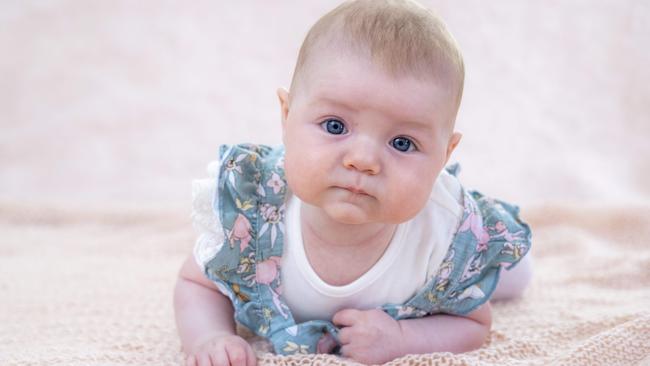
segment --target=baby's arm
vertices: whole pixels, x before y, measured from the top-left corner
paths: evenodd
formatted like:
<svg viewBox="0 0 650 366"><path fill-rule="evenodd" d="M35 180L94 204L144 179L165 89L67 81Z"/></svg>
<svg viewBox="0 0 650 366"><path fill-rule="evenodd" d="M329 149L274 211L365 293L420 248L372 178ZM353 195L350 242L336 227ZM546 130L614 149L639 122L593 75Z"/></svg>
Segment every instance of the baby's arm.
<svg viewBox="0 0 650 366"><path fill-rule="evenodd" d="M344 356L366 364L384 363L408 354L419 354L437 352L451 352L458 353L465 352L479 348L484 342L488 335L491 327L491 310L488 302L474 311L464 316L455 316L443 314L437 314L419 318L396 321L382 310L376 309L363 311L351 309L342 310L334 315L333 322L342 327L339 336L342 346L341 351Z"/></svg>
<svg viewBox="0 0 650 366"><path fill-rule="evenodd" d="M218 291L213 283L206 278L200 270L193 257L189 256L183 265L180 271L174 294L174 304L177 326L184 352L188 355L186 364L190 366L215 365L240 365L251 366L256 364L255 354L249 344L242 338L236 335L233 314L233 309L229 299Z"/></svg>

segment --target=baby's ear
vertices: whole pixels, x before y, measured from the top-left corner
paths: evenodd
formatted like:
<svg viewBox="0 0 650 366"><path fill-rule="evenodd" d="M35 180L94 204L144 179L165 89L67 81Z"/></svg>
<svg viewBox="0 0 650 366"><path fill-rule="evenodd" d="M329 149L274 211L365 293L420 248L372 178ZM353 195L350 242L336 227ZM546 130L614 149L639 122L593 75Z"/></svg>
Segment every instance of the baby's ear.
<svg viewBox="0 0 650 366"><path fill-rule="evenodd" d="M455 149L458 145L462 137L462 133L455 131L457 132L453 132L448 144L446 155L445 165L446 165L451 155Z"/></svg>
<svg viewBox="0 0 650 366"><path fill-rule="evenodd" d="M278 88L277 90L277 94L279 99L281 111L281 121L284 128L284 124L285 125L289 111L289 92L284 88Z"/></svg>

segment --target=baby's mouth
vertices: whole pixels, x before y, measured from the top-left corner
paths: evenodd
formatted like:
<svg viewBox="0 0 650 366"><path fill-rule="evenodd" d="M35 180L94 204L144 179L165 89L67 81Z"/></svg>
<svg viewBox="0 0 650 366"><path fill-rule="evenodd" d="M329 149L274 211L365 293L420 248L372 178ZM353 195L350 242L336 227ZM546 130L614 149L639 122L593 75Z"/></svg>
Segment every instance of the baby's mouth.
<svg viewBox="0 0 650 366"><path fill-rule="evenodd" d="M367 192L362 189L358 187L350 186L346 186L342 187L339 187L355 194L362 195L370 196Z"/></svg>

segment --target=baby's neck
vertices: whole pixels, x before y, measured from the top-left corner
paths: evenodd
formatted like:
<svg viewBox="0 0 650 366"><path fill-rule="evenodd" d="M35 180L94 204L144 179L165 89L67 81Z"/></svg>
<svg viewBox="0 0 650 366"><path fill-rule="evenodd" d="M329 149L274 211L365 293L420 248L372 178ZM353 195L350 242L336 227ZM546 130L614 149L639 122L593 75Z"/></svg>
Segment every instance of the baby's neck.
<svg viewBox="0 0 650 366"><path fill-rule="evenodd" d="M330 218L319 208L304 203L301 207L301 228L304 248L309 261L316 273L326 282L332 285L343 285L351 282L365 273L379 260L390 243L397 226L396 224L376 223L353 225L336 222Z"/></svg>

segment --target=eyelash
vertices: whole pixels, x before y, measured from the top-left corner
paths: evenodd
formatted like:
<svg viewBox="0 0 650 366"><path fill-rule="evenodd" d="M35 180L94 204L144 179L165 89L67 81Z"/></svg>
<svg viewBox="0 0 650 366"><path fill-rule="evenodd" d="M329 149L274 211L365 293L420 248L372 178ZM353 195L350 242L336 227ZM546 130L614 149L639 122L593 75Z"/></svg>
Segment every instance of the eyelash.
<svg viewBox="0 0 650 366"><path fill-rule="evenodd" d="M397 136L391 140L389 144L398 151L406 153L407 152L417 151L418 149L415 143L411 138L404 136ZM328 133L334 135L339 135L344 134L348 132L344 122L334 118L329 118L320 123L320 126ZM403 139L407 141L408 145L407 150L402 150L398 149L395 145L395 141L399 139ZM330 122L337 122L337 126L340 125L341 132L337 133L333 132L330 129L331 125Z"/></svg>
<svg viewBox="0 0 650 366"><path fill-rule="evenodd" d="M393 138L390 143L391 146L397 150L401 152L408 152L417 151L417 148L415 144L412 139L409 138L404 136L399 136L394 138ZM395 141L399 139L403 139L407 141L408 142L408 146L407 150L401 150L397 149L395 145Z"/></svg>
<svg viewBox="0 0 650 366"><path fill-rule="evenodd" d="M328 133L335 135L338 135L343 134L347 132L347 127L346 129L345 123L335 118L329 118L320 123L321 127ZM343 130L339 133L334 133L329 130L328 126L329 126L328 122L337 122L341 126Z"/></svg>

